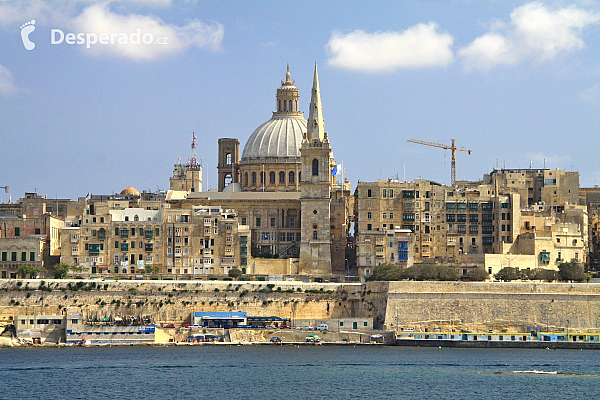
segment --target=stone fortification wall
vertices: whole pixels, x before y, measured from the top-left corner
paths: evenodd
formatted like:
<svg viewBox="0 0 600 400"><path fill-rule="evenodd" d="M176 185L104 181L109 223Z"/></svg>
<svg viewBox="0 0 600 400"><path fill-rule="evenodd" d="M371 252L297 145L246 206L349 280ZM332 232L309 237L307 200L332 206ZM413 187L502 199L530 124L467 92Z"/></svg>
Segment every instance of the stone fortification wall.
<svg viewBox="0 0 600 400"><path fill-rule="evenodd" d="M575 330L588 331L600 331L600 284L562 283L474 283L452 282L390 282L388 288L387 304L385 318L385 326L390 329L403 328L412 328L419 331L439 329L443 330L512 331L524 331L529 327L539 327L543 330L558 331Z"/></svg>
<svg viewBox="0 0 600 400"><path fill-rule="evenodd" d="M309 283L297 282L242 282L204 281L200 282L170 281L105 281L47 280L42 282L38 280L0 280L0 321L10 323L12 316L26 314L59 314L66 311L82 311L85 319L122 316L151 316L154 322L180 324L188 322L190 314L195 311L245 311L250 316L276 316L296 321L361 316L369 313L361 300L365 285L355 284Z"/></svg>
<svg viewBox="0 0 600 400"><path fill-rule="evenodd" d="M390 282L370 282L365 285L355 284L289 282L157 281L102 281L48 280L40 287L40 280L0 280L0 322L10 323L12 316L26 314L51 314L69 311L82 311L85 318L119 316L151 316L154 322L179 325L188 322L190 314L195 311L245 311L250 316L275 316L292 319L292 325L305 325L304 321L323 321L333 318L357 317L374 318L374 328L412 328L418 331L432 330L525 331L529 326L556 331L600 331L600 284L540 283Z"/></svg>

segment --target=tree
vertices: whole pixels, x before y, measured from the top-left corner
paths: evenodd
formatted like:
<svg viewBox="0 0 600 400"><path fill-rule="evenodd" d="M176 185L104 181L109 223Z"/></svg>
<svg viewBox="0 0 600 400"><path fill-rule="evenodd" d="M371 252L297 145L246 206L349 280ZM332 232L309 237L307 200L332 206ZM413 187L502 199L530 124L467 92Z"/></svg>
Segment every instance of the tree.
<svg viewBox="0 0 600 400"><path fill-rule="evenodd" d="M30 265L23 265L18 268L17 274L24 278L28 276L33 277L46 271L45 270L45 269L38 267Z"/></svg>
<svg viewBox="0 0 600 400"><path fill-rule="evenodd" d="M147 274L155 274L159 272L159 267L157 266L146 264L144 266L144 273Z"/></svg>
<svg viewBox="0 0 600 400"><path fill-rule="evenodd" d="M240 269L236 268L233 268L229 270L228 275L230 277L236 279L242 276L243 274L243 273Z"/></svg>
<svg viewBox="0 0 600 400"><path fill-rule="evenodd" d="M583 265L573 258L571 261L562 263L558 265L560 279L566 281L573 281L582 282L585 278Z"/></svg>
<svg viewBox="0 0 600 400"><path fill-rule="evenodd" d="M495 279L505 281L509 281L521 279L521 275L518 268L508 267L504 267L506 268L503 268L498 272L494 275Z"/></svg>
<svg viewBox="0 0 600 400"><path fill-rule="evenodd" d="M488 279L490 274L483 268L474 268L476 269L469 270L467 275L471 280L476 281L484 281Z"/></svg>
<svg viewBox="0 0 600 400"><path fill-rule="evenodd" d="M71 269L71 265L70 265L66 263L59 263L61 264L56 264L54 267L54 278L57 279L64 279L68 274Z"/></svg>

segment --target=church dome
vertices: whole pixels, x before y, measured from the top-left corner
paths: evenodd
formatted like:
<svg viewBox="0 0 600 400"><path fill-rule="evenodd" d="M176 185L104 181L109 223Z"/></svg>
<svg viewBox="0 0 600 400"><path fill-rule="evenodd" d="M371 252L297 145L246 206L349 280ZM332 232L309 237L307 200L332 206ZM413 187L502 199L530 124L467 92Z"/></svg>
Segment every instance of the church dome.
<svg viewBox="0 0 600 400"><path fill-rule="evenodd" d="M301 114L299 115L275 115L256 129L249 138L244 147L241 160L248 161L265 158L300 158L300 149L303 136L307 129L307 122Z"/></svg>
<svg viewBox="0 0 600 400"><path fill-rule="evenodd" d="M289 64L288 64L285 81L281 81L281 86L277 89L276 102L277 111L273 112L272 118L258 127L247 140L243 150L241 159L242 163L251 164L255 161L262 162L266 161L275 162L287 162L291 160L299 162L302 139L307 130L307 122L299 108L299 90L295 87L295 82L290 79Z"/></svg>
<svg viewBox="0 0 600 400"><path fill-rule="evenodd" d="M140 194L140 192L136 189L133 187L127 187L120 192L121 195L128 195L139 196Z"/></svg>

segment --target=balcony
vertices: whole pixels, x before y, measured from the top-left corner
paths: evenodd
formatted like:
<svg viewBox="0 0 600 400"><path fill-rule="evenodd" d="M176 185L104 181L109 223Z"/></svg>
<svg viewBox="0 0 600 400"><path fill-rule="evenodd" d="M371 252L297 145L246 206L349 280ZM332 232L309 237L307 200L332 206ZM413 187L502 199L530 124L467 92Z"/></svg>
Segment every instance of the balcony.
<svg viewBox="0 0 600 400"><path fill-rule="evenodd" d="M90 244L89 247L89 253L90 255L95 254L99 254L100 252L100 246L97 244Z"/></svg>
<svg viewBox="0 0 600 400"><path fill-rule="evenodd" d="M146 243L145 246L145 251L148 252L152 252L153 250L153 244L151 243Z"/></svg>

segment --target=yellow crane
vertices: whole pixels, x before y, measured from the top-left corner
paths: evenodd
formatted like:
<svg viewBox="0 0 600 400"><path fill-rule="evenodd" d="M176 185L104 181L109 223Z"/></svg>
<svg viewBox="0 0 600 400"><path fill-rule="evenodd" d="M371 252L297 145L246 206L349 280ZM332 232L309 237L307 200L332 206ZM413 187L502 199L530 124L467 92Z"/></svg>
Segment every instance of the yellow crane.
<svg viewBox="0 0 600 400"><path fill-rule="evenodd" d="M469 153L467 154L472 154L472 150L466 149L462 147L456 147L456 139L451 139L452 144L449 145L442 143L425 141L411 138L412 139L406 140L409 142L423 145L445 149L449 149L452 151L451 170L451 179L452 187L454 188L456 184L456 164L455 157L456 151L464 151Z"/></svg>

